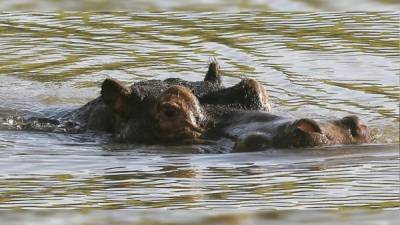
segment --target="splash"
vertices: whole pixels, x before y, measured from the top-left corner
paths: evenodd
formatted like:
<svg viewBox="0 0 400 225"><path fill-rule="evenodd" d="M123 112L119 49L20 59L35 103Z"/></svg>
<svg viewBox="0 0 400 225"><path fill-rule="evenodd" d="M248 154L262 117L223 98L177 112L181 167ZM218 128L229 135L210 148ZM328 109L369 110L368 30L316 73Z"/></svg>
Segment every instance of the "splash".
<svg viewBox="0 0 400 225"><path fill-rule="evenodd" d="M78 122L68 121L60 121L56 119L39 117L25 117L17 115L11 115L13 116L8 116L4 118L0 118L1 123L0 125L0 129L11 130L39 131L47 132L68 133L79 133L83 131L82 126Z"/></svg>

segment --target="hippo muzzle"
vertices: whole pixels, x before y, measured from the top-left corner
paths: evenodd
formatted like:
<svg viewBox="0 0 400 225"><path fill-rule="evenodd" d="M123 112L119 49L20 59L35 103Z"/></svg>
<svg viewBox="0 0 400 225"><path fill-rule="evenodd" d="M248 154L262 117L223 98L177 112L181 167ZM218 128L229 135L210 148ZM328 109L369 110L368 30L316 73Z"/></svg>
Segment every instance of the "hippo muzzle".
<svg viewBox="0 0 400 225"><path fill-rule="evenodd" d="M173 142L185 140L195 139L201 136L204 130L202 127L202 122L204 119L204 115L199 102L196 96L194 96L190 89L182 86L172 86L161 94L155 107L153 114L157 124L158 124L158 128L156 136L162 140L168 142Z"/></svg>

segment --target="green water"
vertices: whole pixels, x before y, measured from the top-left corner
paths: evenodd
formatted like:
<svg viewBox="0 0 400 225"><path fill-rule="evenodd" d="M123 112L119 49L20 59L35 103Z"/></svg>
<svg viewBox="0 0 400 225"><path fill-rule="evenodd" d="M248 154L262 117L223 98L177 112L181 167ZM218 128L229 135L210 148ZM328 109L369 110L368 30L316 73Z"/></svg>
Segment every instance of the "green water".
<svg viewBox="0 0 400 225"><path fill-rule="evenodd" d="M218 11L222 12L231 11L252 11L256 10L265 11L353 11L392 11L400 9L400 5L397 0L302 0L233 0L204 0L200 1L192 0L171 0L167 1L157 0L115 0L111 1L107 0L72 0L68 1L56 0L1 0L2 5L1 9L12 10L54 11L56 10L99 11L192 11L202 12L205 11Z"/></svg>
<svg viewBox="0 0 400 225"><path fill-rule="evenodd" d="M216 57L221 64L224 84L230 87L244 77L255 77L269 90L274 113L293 117L333 118L356 114L371 127L375 142L370 145L291 150L276 149L244 154L196 154L190 153L203 146L181 146L177 147L124 145L111 142L108 136L88 134L61 134L10 129L6 124L0 125L0 209L78 209L82 211L51 213L24 212L16 216L4 212L0 216L8 221L52 224L52 219L71 219L70 224L92 224L88 221L110 221L104 224L124 224L129 222L129 212L112 215L108 212L85 212L90 209L144 209L132 212L138 219L132 222L147 224L186 224L188 216L198 223L257 224L263 222L290 223L301 217L299 225L326 220L333 224L356 224L365 219L372 224L383 222L395 224L397 212L400 206L399 163L399 38L400 14L395 12L311 13L268 12L238 13L117 13L72 12L42 13L2 12L0 18L0 117L24 114L45 114L76 107L99 95L99 83L106 77L113 77L129 83L141 80L177 77L189 80L202 80L209 57ZM173 214L163 213L162 209L176 209ZM301 211L297 209L313 209L313 211ZM323 211L327 209L341 209L337 211ZM381 6L392 6L390 2Z"/></svg>

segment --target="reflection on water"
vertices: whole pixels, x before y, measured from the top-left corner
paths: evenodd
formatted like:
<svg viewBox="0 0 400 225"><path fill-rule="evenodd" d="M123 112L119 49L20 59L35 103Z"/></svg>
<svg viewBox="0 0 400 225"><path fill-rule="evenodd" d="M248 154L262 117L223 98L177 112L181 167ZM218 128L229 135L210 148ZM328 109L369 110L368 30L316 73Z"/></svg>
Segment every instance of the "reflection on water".
<svg viewBox="0 0 400 225"><path fill-rule="evenodd" d="M0 212L0 217L5 218L9 225L20 224L27 221L33 225L53 225L56 223L62 225L66 224L71 225L88 225L131 224L184 225L188 224L199 225L228 225L269 224L276 225L289 224L298 225L315 224L315 219L329 225L337 224L346 225L361 225L384 224L391 225L398 224L396 219L398 211L377 211L372 213L358 210L344 211L326 211L318 210L296 211L275 211L251 212L243 210L234 212L196 211L182 211L176 210L167 212L159 210L134 211L98 210L93 210L80 212L72 211L48 210L50 211L38 211L22 212L18 214L11 214L7 212Z"/></svg>
<svg viewBox="0 0 400 225"><path fill-rule="evenodd" d="M0 126L0 208L38 208L167 209L213 209L217 210L242 209L272 210L279 209L345 209L355 206L359 211L350 214L348 224L358 222L358 216L376 221L396 218L392 212L386 211L371 215L367 209L399 209L399 133L398 127L399 119L399 13L280 13L160 13L154 14L61 12L57 13L0 13L0 119L12 115L32 114L39 115L53 114L79 106L98 95L100 81L109 76L131 83L135 81L154 78L180 77L189 80L202 80L209 56L216 56L222 65L225 85L233 85L242 77L253 77L261 81L270 92L275 113L299 117L330 118L356 114L369 124L375 135L374 145L342 147L338 146L317 149L275 150L243 154L192 154L209 146L178 146L174 147L129 145L113 143L108 135L30 132L8 128L8 124ZM252 214L244 211L242 216L219 213L197 217L200 224L224 218L228 221L270 221L269 215L290 220L301 217L307 222L308 213L286 212ZM347 211L323 214L315 220L333 221ZM33 220L38 214L30 213L14 217L7 221ZM70 215L61 212L55 216L77 218L76 224L86 224L79 213ZM94 212L88 218L104 218L108 215ZM390 1L368 1L372 4L391 5ZM178 215L171 223L181 224L184 217ZM164 216L157 212L154 221L162 220ZM117 216L114 223L122 223Z"/></svg>
<svg viewBox="0 0 400 225"><path fill-rule="evenodd" d="M356 147L316 149L280 150L272 150L256 153L208 155L179 154L164 152L161 146L157 152L151 152L151 147L136 147L131 145L129 149L111 150L107 142L77 135L66 137L56 134L24 134L5 131L0 140L8 140L8 145L0 155L3 175L0 183L1 199L1 208L17 207L30 208L84 208L88 207L103 208L119 208L222 209L246 208L255 209L320 208L341 208L353 206L364 208L385 208L400 207L398 200L399 183L398 178L398 147L394 145ZM46 149L47 145L55 149Z"/></svg>
<svg viewBox="0 0 400 225"><path fill-rule="evenodd" d="M0 60L0 73L3 81L0 85L1 108L6 110L15 109L42 112L44 107L61 106L65 107L84 103L98 94L98 85L105 77L109 76L129 82L137 80L155 78L180 77L190 80L200 80L206 68L206 62L210 56L216 56L222 64L226 84L231 85L237 82L239 77L254 77L263 82L271 93L275 112L297 116L328 117L334 110L336 117L352 114L357 114L372 125L382 130L379 142L395 142L394 137L398 137L398 105L400 90L399 85L399 47L398 43L399 13L348 13L344 14L326 13L293 13L191 14L175 13L153 14L136 14L124 13L102 14L65 12L40 14L20 13L4 13L0 15L1 27L0 51L4 54Z"/></svg>
<svg viewBox="0 0 400 225"><path fill-rule="evenodd" d="M208 0L199 1L193 0L171 0L167 1L157 0L78 0L71 1L49 0L0 0L1 8L7 10L41 10L45 11L68 10L89 11L87 10L109 11L113 11L117 10L122 11L204 11L252 11L256 10L267 11L322 11L326 10L331 11L364 11L368 10L377 11L392 11L400 9L400 5L398 1L394 0L354 0L350 1L346 0L265 0Z"/></svg>

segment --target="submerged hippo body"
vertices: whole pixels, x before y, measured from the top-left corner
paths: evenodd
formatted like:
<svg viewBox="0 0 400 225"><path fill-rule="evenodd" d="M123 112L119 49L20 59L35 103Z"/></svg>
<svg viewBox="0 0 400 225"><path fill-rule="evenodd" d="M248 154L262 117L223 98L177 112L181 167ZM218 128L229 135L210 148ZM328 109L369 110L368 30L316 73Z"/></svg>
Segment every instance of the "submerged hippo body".
<svg viewBox="0 0 400 225"><path fill-rule="evenodd" d="M255 151L273 147L274 148L311 147L326 145L349 144L357 144L370 142L370 135L367 126L360 121L357 116L349 116L336 120L330 120L322 121L310 119L294 119L277 116L266 112L254 111L247 112L234 112L226 114L217 126L214 131L211 131L209 136L222 136L230 138L236 143L234 149L236 151Z"/></svg>
<svg viewBox="0 0 400 225"><path fill-rule="evenodd" d="M120 141L138 143L183 143L197 139L207 130L210 123L214 123L223 112L241 110L262 110L269 111L268 93L263 86L253 79L244 79L236 85L226 88L222 86L220 76L218 72L219 64L215 61L210 63L207 73L203 81L191 82L176 78L170 78L163 81L159 80L151 80L138 82L128 87L113 79L107 79L102 83L101 96L93 100L82 107L65 115L61 120L68 121L73 121L73 125L77 124L80 131L92 130L112 133Z"/></svg>

